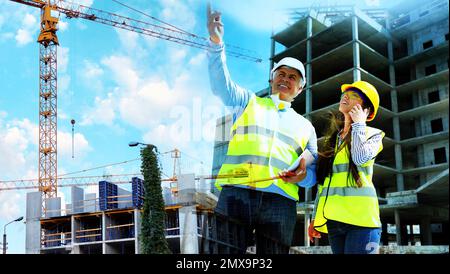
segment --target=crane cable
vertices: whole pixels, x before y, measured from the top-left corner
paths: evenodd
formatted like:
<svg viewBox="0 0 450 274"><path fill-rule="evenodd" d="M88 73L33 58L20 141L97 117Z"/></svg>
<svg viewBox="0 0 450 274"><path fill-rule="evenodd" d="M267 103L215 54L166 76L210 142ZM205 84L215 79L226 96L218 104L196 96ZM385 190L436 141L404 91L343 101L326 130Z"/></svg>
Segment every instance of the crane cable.
<svg viewBox="0 0 450 274"><path fill-rule="evenodd" d="M195 35L177 27L161 20L154 17L143 12L132 7L122 3L116 0L111 0L116 3L134 11L150 18L156 21L164 24L170 26L170 27L175 29L179 31L192 36L197 36Z"/></svg>
<svg viewBox="0 0 450 274"><path fill-rule="evenodd" d="M189 32L179 28L173 25L156 18L141 11L132 7L122 3L117 0L112 0L112 1L129 9L148 17L156 21L169 26L174 29L190 36L207 41L208 39ZM251 50L242 48L238 46L229 44L225 44L228 48L232 48L246 52L250 54L256 54L256 51Z"/></svg>

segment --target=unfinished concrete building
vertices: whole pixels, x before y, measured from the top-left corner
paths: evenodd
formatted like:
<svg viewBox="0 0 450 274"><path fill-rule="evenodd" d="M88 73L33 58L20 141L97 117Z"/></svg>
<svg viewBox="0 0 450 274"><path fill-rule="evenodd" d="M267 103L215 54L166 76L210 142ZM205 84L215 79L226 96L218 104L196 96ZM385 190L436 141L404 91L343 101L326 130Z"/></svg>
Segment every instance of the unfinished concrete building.
<svg viewBox="0 0 450 274"><path fill-rule="evenodd" d="M446 246L446 253L449 245L448 222L449 218L448 179L448 114L449 104L448 37L449 33L448 0L439 0L417 5L407 0L389 10L381 9L361 10L352 6L340 6L298 9L292 11L290 26L272 36L272 64L288 56L295 57L304 62L307 75L307 84L303 92L293 103L293 108L312 122L316 129L320 145L327 126L327 112L338 109L341 84L364 80L376 86L380 96L380 108L376 119L367 125L381 129L386 133L383 143L384 149L376 161L373 180L379 197L383 234L381 243L385 246L425 245ZM300 190L302 196L298 209L298 221L293 245L307 247L309 243L306 233L316 189L308 191ZM231 123L231 116L218 119L213 168L213 174L217 174L226 154L228 141L227 137ZM269 88L258 92L259 97L269 95ZM324 236L316 245L327 245L327 240Z"/></svg>
<svg viewBox="0 0 450 274"><path fill-rule="evenodd" d="M71 203L62 208L60 197L49 199L46 204L46 212L42 215L41 208L42 193L38 192L27 193L26 231L26 254L141 254L140 245L141 219L144 191L143 180L136 178L131 178L131 192L121 188L116 184L106 181L98 182L99 197L94 193L84 193L84 189L75 186L71 188ZM194 174L178 175L178 183L176 193L168 187L162 188L166 214L165 227L165 232L169 247L173 253L191 254L206 253L216 253L220 251L233 252L234 247L222 240L226 233L234 233L237 228L233 227L229 232L215 231L215 222L222 221L214 215L212 210L215 206L217 198L209 192L208 185L203 178L196 178Z"/></svg>

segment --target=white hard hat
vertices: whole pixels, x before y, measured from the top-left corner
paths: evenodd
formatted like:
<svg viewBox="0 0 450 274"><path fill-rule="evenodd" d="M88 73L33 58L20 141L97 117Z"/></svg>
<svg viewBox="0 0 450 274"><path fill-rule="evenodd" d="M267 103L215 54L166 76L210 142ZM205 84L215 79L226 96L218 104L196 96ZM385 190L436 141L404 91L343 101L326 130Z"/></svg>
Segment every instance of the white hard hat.
<svg viewBox="0 0 450 274"><path fill-rule="evenodd" d="M271 72L271 80L273 77L273 75L276 70L282 66L287 66L294 69L298 70L302 78L302 88L306 85L306 81L305 70L303 63L297 59L290 57L286 57L282 59L277 63L276 62Z"/></svg>

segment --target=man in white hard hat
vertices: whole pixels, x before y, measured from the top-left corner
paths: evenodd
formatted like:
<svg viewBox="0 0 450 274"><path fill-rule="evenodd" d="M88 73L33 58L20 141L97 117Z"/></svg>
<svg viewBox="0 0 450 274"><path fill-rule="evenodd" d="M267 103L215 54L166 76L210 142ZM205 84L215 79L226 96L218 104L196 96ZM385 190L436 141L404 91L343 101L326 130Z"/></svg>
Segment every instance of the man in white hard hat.
<svg viewBox="0 0 450 274"><path fill-rule="evenodd" d="M226 63L223 41L223 26L220 13L211 11L208 5L208 26L211 48L208 53L210 82L213 93L222 99L223 103L232 109L233 123L226 157L218 174L216 185L221 191L215 212L240 223L244 228L243 238L238 241L238 250L243 253L252 242L254 236L257 254L289 253L296 221L296 204L299 200L298 187L310 188L316 183L315 164L317 157L317 138L314 128L310 122L291 108L291 103L302 91L306 83L305 69L300 61L291 57L284 58L275 64L271 72L270 83L272 90L272 96L265 98L258 97L252 92L235 84L231 79ZM299 166L291 167L306 149L314 156L314 162L307 167L304 160L300 161ZM280 179L264 180L280 175ZM293 172L285 172L289 167Z"/></svg>

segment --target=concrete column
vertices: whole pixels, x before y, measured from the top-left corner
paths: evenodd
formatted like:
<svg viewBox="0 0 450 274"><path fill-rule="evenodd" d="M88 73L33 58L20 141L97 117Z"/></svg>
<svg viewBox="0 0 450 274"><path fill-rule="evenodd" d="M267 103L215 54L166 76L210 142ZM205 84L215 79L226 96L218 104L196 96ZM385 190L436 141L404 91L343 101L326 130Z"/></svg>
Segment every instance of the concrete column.
<svg viewBox="0 0 450 274"><path fill-rule="evenodd" d="M387 224L386 222L382 222L382 232L380 241L380 245L388 245L388 239L387 235L388 237L387 228Z"/></svg>
<svg viewBox="0 0 450 274"><path fill-rule="evenodd" d="M271 51L270 53L271 59L274 57L275 53L275 47L276 47L274 38L272 38L271 37ZM271 60L270 65L269 75L269 79L273 79L272 78L271 72L274 66L274 64L273 60ZM270 86L269 91L269 95L273 94L272 93L272 90ZM272 31L272 37L274 35Z"/></svg>
<svg viewBox="0 0 450 274"><path fill-rule="evenodd" d="M306 86L307 84L306 97L305 103L306 115L312 111L312 92L310 87L312 83L312 67L311 63L312 57L312 43L311 38L313 34L312 31L312 19L309 15L307 18L307 40L306 69L307 81ZM309 246L310 244L308 233L309 222L310 218L310 214L308 209L307 204L311 199L311 189L305 189L305 210L304 223L305 227L304 232L304 242L305 246Z"/></svg>
<svg viewBox="0 0 450 274"><path fill-rule="evenodd" d="M105 212L102 212L102 254L107 254L107 249L105 241L106 239L106 228L107 224L106 220L106 216Z"/></svg>
<svg viewBox="0 0 450 274"><path fill-rule="evenodd" d="M395 146L395 154L396 168L399 172L400 171L403 169L402 164L402 152L401 145L397 144ZM402 173L397 173L396 176L397 191L403 191L405 190L404 185L404 177Z"/></svg>
<svg viewBox="0 0 450 274"><path fill-rule="evenodd" d="M204 254L209 254L210 252L210 240L211 236L209 232L209 226L210 226L209 222L208 213L207 211L203 211L201 216L202 216L202 239L202 249Z"/></svg>
<svg viewBox="0 0 450 274"><path fill-rule="evenodd" d="M426 218L421 218L420 228L421 238L421 245L432 245L432 237L431 226L430 217L424 217Z"/></svg>
<svg viewBox="0 0 450 274"><path fill-rule="evenodd" d="M179 214L180 236L180 250L181 254L199 254L198 238L198 234L197 215L196 206L194 205L192 206L186 206L179 209Z"/></svg>
<svg viewBox="0 0 450 274"><path fill-rule="evenodd" d="M312 43L310 38L312 37L312 18L308 16L307 19L307 38L306 45L307 49L306 56L306 85L307 89L306 90L305 109L305 113L308 114L312 111L312 92L310 87L312 84L312 68L311 64L312 56Z"/></svg>
<svg viewBox="0 0 450 274"><path fill-rule="evenodd" d="M401 138L400 131L400 126L398 114L398 99L396 87L395 71L394 64L394 60L393 45L392 40L388 40L388 58L390 63L389 67L390 79L390 83L393 88L390 93L391 99L392 110L395 114L393 121L393 125L394 135L393 137L396 142L400 142ZM395 160L396 168L398 171L396 175L396 181L397 191L404 191L404 178L402 173L398 173L403 169L402 152L401 145L398 143L394 145L395 153Z"/></svg>
<svg viewBox="0 0 450 274"><path fill-rule="evenodd" d="M71 241L72 249L71 254L80 254L80 252L79 245L76 245L75 243L76 237L76 227L75 223L76 221L74 216L72 214L71 219Z"/></svg>
<svg viewBox="0 0 450 274"><path fill-rule="evenodd" d="M352 15L352 31L353 51L353 81L357 81L361 80L360 63L360 46L358 42L359 41L358 28L358 21L356 15Z"/></svg>
<svg viewBox="0 0 450 274"><path fill-rule="evenodd" d="M218 254L218 244L217 227L217 218L215 214L213 214L212 219L212 236L211 234L213 241L213 254Z"/></svg>
<svg viewBox="0 0 450 274"><path fill-rule="evenodd" d="M271 50L270 54L271 58L273 58L275 54L276 43L274 39L274 38L271 38ZM274 61L270 62L270 71L272 70L274 66L273 62ZM273 37L274 33L272 31L272 37Z"/></svg>
<svg viewBox="0 0 450 274"><path fill-rule="evenodd" d="M141 214L140 210L136 208L135 210L134 208L134 220L135 226L134 224L135 234L135 254L140 254L140 248L141 246L140 241L141 223Z"/></svg>
<svg viewBox="0 0 450 274"><path fill-rule="evenodd" d="M304 246L309 248L310 244L308 233L308 228L310 224L310 215L311 217L310 211L307 205L307 202L311 201L311 189L309 188L310 189L305 189L305 207L304 226Z"/></svg>
<svg viewBox="0 0 450 274"><path fill-rule="evenodd" d="M395 217L396 233L396 241L398 246L400 246L402 243L401 229L401 225L400 214L398 209L395 209L394 212Z"/></svg>

